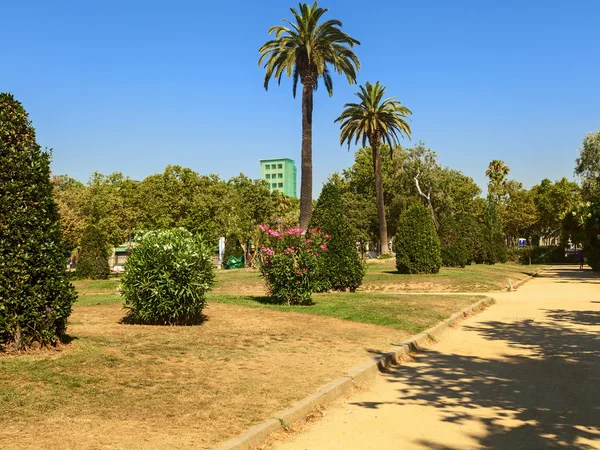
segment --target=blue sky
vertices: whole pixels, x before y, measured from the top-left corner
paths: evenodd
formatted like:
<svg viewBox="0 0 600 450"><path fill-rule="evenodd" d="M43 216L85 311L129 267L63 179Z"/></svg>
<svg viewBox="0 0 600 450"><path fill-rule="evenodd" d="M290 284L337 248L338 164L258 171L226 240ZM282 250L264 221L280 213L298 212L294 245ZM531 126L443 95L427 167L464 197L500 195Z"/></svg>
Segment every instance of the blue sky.
<svg viewBox="0 0 600 450"><path fill-rule="evenodd" d="M167 164L181 164L204 174L215 173L226 179L240 172L258 179L260 158L291 157L300 165L301 101L292 97L290 80L272 84L268 92L263 89L263 70L257 66L258 49L269 37L266 30L290 15L288 8L297 2L268 0L260 2L108 1L55 1L10 2L2 6L3 23L0 32L0 91L11 91L29 111L41 145L53 148L53 171L86 181L94 170L106 173L120 171L136 180L163 170ZM578 147L585 134L600 128L600 35L598 31L599 1L379 1L331 0L319 3L330 10L325 17L342 20L345 31L363 43L355 50L361 61L358 83L381 81L392 95L413 110L411 145L421 140L439 154L442 164L458 169L485 186L485 169L491 159L503 159L511 169L511 177L531 186L545 177L555 180L565 176L571 178ZM335 77L333 98L320 89L315 96L313 151L315 196L328 175L351 165L354 155L339 145L339 126L333 123L345 103L352 101L358 86L349 86L344 77Z"/></svg>

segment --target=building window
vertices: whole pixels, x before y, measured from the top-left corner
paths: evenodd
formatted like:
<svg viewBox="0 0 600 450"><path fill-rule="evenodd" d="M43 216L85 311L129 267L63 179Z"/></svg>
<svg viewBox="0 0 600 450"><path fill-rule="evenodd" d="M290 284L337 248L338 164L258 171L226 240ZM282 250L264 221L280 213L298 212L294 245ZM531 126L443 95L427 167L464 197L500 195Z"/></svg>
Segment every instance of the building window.
<svg viewBox="0 0 600 450"><path fill-rule="evenodd" d="M283 188L283 183L279 183L278 186L279 188Z"/></svg>
<svg viewBox="0 0 600 450"><path fill-rule="evenodd" d="M265 169L268 170L270 169L270 165L268 163L266 166L265 164Z"/></svg>
<svg viewBox="0 0 600 450"><path fill-rule="evenodd" d="M272 186L272 188L276 188L277 187L277 183L273 183Z"/></svg>
<svg viewBox="0 0 600 450"><path fill-rule="evenodd" d="M277 167L278 169L282 169L282 164L278 164Z"/></svg>
<svg viewBox="0 0 600 450"><path fill-rule="evenodd" d="M277 177L280 179L284 178L283 177L283 174L282 173L278 173Z"/></svg>
<svg viewBox="0 0 600 450"><path fill-rule="evenodd" d="M266 174L266 179L270 179L270 174Z"/></svg>

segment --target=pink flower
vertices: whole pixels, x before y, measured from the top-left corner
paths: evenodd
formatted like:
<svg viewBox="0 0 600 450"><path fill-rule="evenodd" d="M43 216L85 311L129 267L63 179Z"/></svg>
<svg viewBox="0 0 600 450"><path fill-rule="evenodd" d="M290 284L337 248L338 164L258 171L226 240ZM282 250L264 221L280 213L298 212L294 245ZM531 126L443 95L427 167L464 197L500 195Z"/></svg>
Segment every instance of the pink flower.
<svg viewBox="0 0 600 450"><path fill-rule="evenodd" d="M263 224L259 225L259 228L264 232L265 232L270 229L269 228L267 225Z"/></svg>
<svg viewBox="0 0 600 450"><path fill-rule="evenodd" d="M327 245L323 244L321 244L320 247L322 250L327 251L328 249Z"/></svg>
<svg viewBox="0 0 600 450"><path fill-rule="evenodd" d="M328 234L327 234L324 236L328 239L329 239L332 237Z"/></svg>
<svg viewBox="0 0 600 450"><path fill-rule="evenodd" d="M289 232L286 232L290 235L299 235L303 234L305 230L301 228L293 228L287 231Z"/></svg>
<svg viewBox="0 0 600 450"><path fill-rule="evenodd" d="M274 255L274 250L272 248L268 247L264 247L260 249L262 250L262 251L265 255L272 256Z"/></svg>
<svg viewBox="0 0 600 450"><path fill-rule="evenodd" d="M284 252L287 256L288 255L295 253L295 248L289 247L284 250Z"/></svg>
<svg viewBox="0 0 600 450"><path fill-rule="evenodd" d="M267 232L269 235L274 237L278 238L280 237L280 233L276 231L272 230L269 229Z"/></svg>
<svg viewBox="0 0 600 450"><path fill-rule="evenodd" d="M311 239L306 239L306 244L309 245L313 242L312 241Z"/></svg>

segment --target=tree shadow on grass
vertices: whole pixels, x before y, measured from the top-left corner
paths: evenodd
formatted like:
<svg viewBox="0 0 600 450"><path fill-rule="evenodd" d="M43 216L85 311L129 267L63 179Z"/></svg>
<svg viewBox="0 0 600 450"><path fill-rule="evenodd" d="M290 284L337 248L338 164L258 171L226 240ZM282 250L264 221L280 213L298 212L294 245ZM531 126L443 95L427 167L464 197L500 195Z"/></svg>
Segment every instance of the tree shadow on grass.
<svg viewBox="0 0 600 450"><path fill-rule="evenodd" d="M483 425L486 434L469 436L483 448L506 449L544 449L548 448L589 450L596 447L578 440L583 439L593 442L598 440L600 428L600 340L593 330L573 329L570 325L578 322L587 325L597 325L597 316L590 318L588 312L568 314L561 310L547 311L548 316L558 321L552 324L525 320L509 323L493 321L465 328L487 339L507 341L511 347L523 349L523 356L505 355L498 359L440 353L434 350L427 350L415 356L416 364L392 367L386 377L390 382L399 384L398 397L389 403L400 405L422 405L433 406L440 412L443 421L463 425L468 421L476 421ZM419 443L433 449L453 449L431 439L423 439ZM362 402L355 405L375 409L381 406L381 402Z"/></svg>
<svg viewBox="0 0 600 450"><path fill-rule="evenodd" d="M242 298L247 300L265 305L282 306L282 307L293 306L311 306L317 304L311 300L311 302L306 304L302 304L288 305L284 301L283 303L279 300L274 297L264 296L246 296Z"/></svg>

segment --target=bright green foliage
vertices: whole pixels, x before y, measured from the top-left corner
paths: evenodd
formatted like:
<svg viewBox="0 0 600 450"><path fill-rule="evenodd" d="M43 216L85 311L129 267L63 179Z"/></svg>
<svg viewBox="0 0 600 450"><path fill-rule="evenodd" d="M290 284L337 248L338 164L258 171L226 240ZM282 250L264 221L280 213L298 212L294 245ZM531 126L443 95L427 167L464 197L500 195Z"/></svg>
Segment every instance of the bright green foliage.
<svg viewBox="0 0 600 450"><path fill-rule="evenodd" d="M499 218L497 201L495 196L490 194L487 199L484 210L483 238L484 246L484 257L483 262L487 264L494 264L498 262L506 262L508 258L507 250L502 229L502 223Z"/></svg>
<svg viewBox="0 0 600 450"><path fill-rule="evenodd" d="M10 347L21 349L36 344L44 345L55 344L65 332L72 305L76 298L75 290L69 283L65 269L66 261L63 253L57 205L53 201L50 177L50 154L41 150L36 141L35 132L22 105L12 95L3 93L0 97L0 301L0 350Z"/></svg>
<svg viewBox="0 0 600 450"><path fill-rule="evenodd" d="M76 274L77 278L100 279L107 279L110 274L110 268L108 263L109 251L107 246L105 237L96 225L88 224L84 229L81 240L79 255L76 268Z"/></svg>
<svg viewBox="0 0 600 450"><path fill-rule="evenodd" d="M124 298L124 306L128 311L128 319L136 323L164 325L185 325L199 322L202 318L202 311L205 306L205 294L212 285L214 277L210 246L206 244L202 238L182 228L147 232L136 239L136 245L125 264L126 271L122 283L122 294Z"/></svg>
<svg viewBox="0 0 600 450"><path fill-rule="evenodd" d="M600 202L600 130L587 134L582 143L576 163L575 173L581 178L583 195L585 200L593 202Z"/></svg>
<svg viewBox="0 0 600 450"><path fill-rule="evenodd" d="M465 240L455 220L451 217L445 217L441 222L440 228L438 231L439 239L440 237L442 265L446 267L465 267L471 256L467 249Z"/></svg>
<svg viewBox="0 0 600 450"><path fill-rule="evenodd" d="M399 273L406 274L431 273L438 273L442 263L441 256L440 242L430 212L421 204L417 204L412 206L401 214L398 224L398 229L395 242L396 266Z"/></svg>
<svg viewBox="0 0 600 450"><path fill-rule="evenodd" d="M282 233L271 229L265 225L260 225L261 232L259 243L259 269L266 283L267 289L275 302L289 305L300 304L305 305L311 303L312 292L323 292L329 289L328 283L320 275L320 260L327 249L327 237L317 229L306 231L301 228L294 228Z"/></svg>
<svg viewBox="0 0 600 450"><path fill-rule="evenodd" d="M344 213L342 200L339 188L334 183L326 183L323 188L312 215L310 227L318 229L330 237L327 244L328 249L320 260L321 276L328 281L331 289L341 291L349 290L353 292L361 285L365 272L365 268L359 257L356 246L356 239L352 234Z"/></svg>

